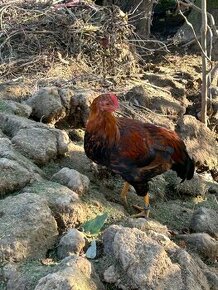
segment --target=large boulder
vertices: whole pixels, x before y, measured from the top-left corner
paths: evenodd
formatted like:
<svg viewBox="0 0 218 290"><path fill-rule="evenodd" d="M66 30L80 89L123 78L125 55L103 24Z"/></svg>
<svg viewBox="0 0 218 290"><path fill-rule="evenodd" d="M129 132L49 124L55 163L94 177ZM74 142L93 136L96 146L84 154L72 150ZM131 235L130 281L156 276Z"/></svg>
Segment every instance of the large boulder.
<svg viewBox="0 0 218 290"><path fill-rule="evenodd" d="M11 140L17 150L27 157L34 161L35 163L40 165L45 164L50 160L55 158L60 155L62 155L68 151L68 146L69 140L67 134L63 131L55 129L43 128L28 128L26 129L20 129L16 135Z"/></svg>
<svg viewBox="0 0 218 290"><path fill-rule="evenodd" d="M34 290L50 290L54 289L59 290L64 290L62 289L68 290L72 289L79 290L103 290L105 289L103 285L100 281L91 264L87 259L81 257L75 256L71 256L64 259L54 272L40 279Z"/></svg>
<svg viewBox="0 0 218 290"><path fill-rule="evenodd" d="M190 228L193 232L200 233L206 232L207 233L217 238L218 236L218 215L217 211L214 210L209 208L201 207L194 211L190 224Z"/></svg>
<svg viewBox="0 0 218 290"><path fill-rule="evenodd" d="M203 289L207 290L211 289L211 285L209 280L207 278L204 271L195 260L186 250L179 248L174 251L169 251L169 254L173 262L178 264L181 269L182 273L183 282L182 287L182 289L186 289L190 290L194 289L199 290ZM174 290L174 287L170 289Z"/></svg>
<svg viewBox="0 0 218 290"><path fill-rule="evenodd" d="M195 37L194 38L193 29L194 29L196 35L200 35L201 31L201 25L198 24L203 22L202 21L202 14L198 12L200 11L198 9L194 9L190 8L190 13L187 14L187 21L184 21L183 25L180 25L179 30L178 27L175 34L173 37L173 42L178 44L176 45L188 45L190 51L193 51L195 55L196 54L200 53L200 48L197 42L193 41ZM210 13L209 22L211 26L212 27L218 20L217 6L217 2L212 0L207 1L207 12ZM217 61L218 59L218 42L217 35L218 34L214 33L214 37L212 39L211 56L213 61ZM201 7L201 1L199 0L195 0L194 5L198 6L196 7ZM210 47L210 41L208 41L207 48L208 50ZM183 8L186 9L186 7Z"/></svg>
<svg viewBox="0 0 218 290"><path fill-rule="evenodd" d="M202 122L198 121L195 117L188 115L184 115L184 117L179 120L177 128L184 141L186 145L188 150L194 158L197 166L210 169L211 170L216 170L218 167L218 147L214 145L216 144L216 138L215 133L209 130Z"/></svg>
<svg viewBox="0 0 218 290"><path fill-rule="evenodd" d="M175 85L171 79L166 79L166 76L162 77L152 74L146 73L146 78L151 82L151 87L147 88L143 87L142 85L133 87L129 90L125 96L125 99L131 103L137 106L147 108L155 112L159 112L166 115L175 115L173 116L181 115L185 110L178 100L175 99L169 91L165 90L164 96L159 93L160 92L156 90L156 86L152 91L152 84L161 86L165 87L163 86L169 87ZM182 90L182 95L184 95L184 90L180 89ZM166 126L170 124L164 124Z"/></svg>
<svg viewBox="0 0 218 290"><path fill-rule="evenodd" d="M14 137L20 129L25 129L34 127L39 128L48 128L45 124L38 122L38 123L34 121L29 119L11 114L1 113L0 111L0 128L3 132L5 134L10 137Z"/></svg>
<svg viewBox="0 0 218 290"><path fill-rule="evenodd" d="M2 267L0 287L4 287L1 289L14 290L21 290L34 289L39 279L50 273L51 268L47 266L43 266L39 261L34 261L31 259L19 263L13 262L8 262Z"/></svg>
<svg viewBox="0 0 218 290"><path fill-rule="evenodd" d="M218 277L217 270L216 268L211 270L210 269L206 269L204 270L204 274L205 274L208 280L210 286L210 290L214 290L218 289Z"/></svg>
<svg viewBox="0 0 218 290"><path fill-rule="evenodd" d="M27 157L33 160L37 164L44 164L51 159L55 158L59 155L62 155L68 151L68 147L69 141L68 135L63 131L54 128L50 128L46 125L42 123L33 121L26 118L17 116L10 114L0 113L0 128L7 136L12 137L12 142L17 150Z"/></svg>
<svg viewBox="0 0 218 290"><path fill-rule="evenodd" d="M26 169L21 166L18 162L4 158L0 158L0 196L13 191L17 190L17 191L24 187L24 186L30 182L33 177L33 175Z"/></svg>
<svg viewBox="0 0 218 290"><path fill-rule="evenodd" d="M40 175L43 175L42 171L34 164L14 149L11 142L8 138L0 138L0 195L2 195L19 190L32 181L40 179Z"/></svg>
<svg viewBox="0 0 218 290"><path fill-rule="evenodd" d="M66 116L66 110L62 104L61 98L59 94L59 89L56 87L45 87L38 90L35 94L26 101L27 104L32 107L32 116L40 120L44 123L49 123L54 124L58 121L62 119Z"/></svg>
<svg viewBox="0 0 218 290"><path fill-rule="evenodd" d="M85 127L87 119L88 119L89 112L89 108L92 102L97 95L94 91L86 89L78 89L74 91L74 95L71 99L70 107L70 111L67 119L70 125L73 125L74 128L81 127Z"/></svg>
<svg viewBox="0 0 218 290"><path fill-rule="evenodd" d="M199 174L198 173L194 173L194 177L190 180L186 180L181 183L181 178L178 177L175 171L170 170L166 172L165 173L155 177L150 181L149 182L149 192L152 200L153 199L163 199L167 195L171 197L173 195L175 199L175 196L191 196L195 197L197 196L201 196L205 197L207 191L210 186L209 182L205 179Z"/></svg>
<svg viewBox="0 0 218 290"><path fill-rule="evenodd" d="M67 233L62 237L59 243L57 251L57 256L58 254L59 259L62 259L73 254L80 254L80 253L83 249L85 245L85 241L84 234L79 231L76 229L69 229Z"/></svg>
<svg viewBox="0 0 218 290"><path fill-rule="evenodd" d="M5 198L0 204L0 217L1 221L0 226L0 252L1 262L6 261L15 261L17 262L29 257L35 257L44 256L49 248L53 246L58 234L57 225L46 200L34 194L28 193L24 193L11 197Z"/></svg>
<svg viewBox="0 0 218 290"><path fill-rule="evenodd" d="M20 263L16 263L12 262L8 263L2 267L0 275L0 285L1 289L13 290L46 289L52 290L57 289L63 290L67 289L96 290L103 290L104 288L93 268L91 264L87 259L73 255L73 256L66 258L60 262L55 261L51 259L42 259L41 262L34 260L36 261L30 259Z"/></svg>
<svg viewBox="0 0 218 290"><path fill-rule="evenodd" d="M52 176L52 180L57 182L68 187L74 191L79 194L83 194L87 192L89 188L89 184L90 182L88 177L84 175L73 169L70 169L66 167L64 167L58 172Z"/></svg>
<svg viewBox="0 0 218 290"><path fill-rule="evenodd" d="M150 219L140 218L134 219L136 218L129 218L127 224L128 222L128 226L132 228L136 228L142 231L147 233L147 234L152 231L152 232L154 231L157 233L167 236L169 235L168 227L162 224L157 221Z"/></svg>
<svg viewBox="0 0 218 290"><path fill-rule="evenodd" d="M201 176L196 173L195 173L192 179L190 180L185 180L185 181L181 183L181 179L180 181L179 178L176 178L175 180L177 179L177 182L175 186L175 190L178 195L183 196L181 195L198 196L205 196L206 192L208 188L206 183L201 177ZM172 184L173 183L169 184L172 185Z"/></svg>
<svg viewBox="0 0 218 290"><path fill-rule="evenodd" d="M115 284L122 289L137 289L141 290L152 289L171 289L175 290L180 289L199 289L210 289L207 278L199 266L187 252L181 249L176 245L165 235L149 229L144 232L135 228L130 228L119 226L111 226L103 232L103 240L106 255L111 263L110 267L105 268L104 277L106 282Z"/></svg>
<svg viewBox="0 0 218 290"><path fill-rule="evenodd" d="M148 106L150 102L148 93L146 91L143 87L142 85L138 86L135 86L130 89L125 95L124 99L129 102L134 104L137 105L141 106L146 107Z"/></svg>
<svg viewBox="0 0 218 290"><path fill-rule="evenodd" d="M146 79L148 78L150 82L149 85L138 85L131 88L122 98L126 102L121 106L121 110L126 114L142 121L155 124L155 125L165 127L172 130L175 130L175 121L178 117L184 113L186 105L182 102L178 100L175 100L175 95L171 93L168 89L173 83L171 80L161 80L154 74L146 74ZM155 88L164 86L164 82L167 90L163 89L165 94L160 94L160 91ZM141 114L143 110L145 114ZM135 106L133 111L132 106Z"/></svg>
<svg viewBox="0 0 218 290"><path fill-rule="evenodd" d="M32 162L20 153L17 151L15 149L13 145L9 139L7 138L0 138L0 158L6 158L17 162L25 168L32 173L43 175L43 173L40 169L39 167L38 167Z"/></svg>
<svg viewBox="0 0 218 290"><path fill-rule="evenodd" d="M0 100L0 112L5 113L13 114L16 115L29 118L28 117L30 116L32 110L31 107L26 104L22 103L14 102L16 101L6 100Z"/></svg>
<svg viewBox="0 0 218 290"><path fill-rule="evenodd" d="M208 258L212 260L213 261L215 261L218 255L218 242L209 235L206 233L191 233L193 234L179 235L178 234L177 238L183 240L188 247L190 247L190 249L198 253L204 257L204 258Z"/></svg>
<svg viewBox="0 0 218 290"><path fill-rule="evenodd" d="M157 287L165 289L171 286L171 289L181 289L182 282L181 271L178 265L172 263L170 259L162 246L161 246L155 241L143 232L137 229L123 228L120 227L117 232L116 232L112 241L112 256L113 254L116 260L115 266L120 280L125 271L126 281L121 280L121 282L125 288L122 289L128 289L127 286L129 283L129 287L137 289L157 289ZM118 264L120 264L120 270L118 265ZM127 285L127 280L129 281Z"/></svg>
<svg viewBox="0 0 218 290"><path fill-rule="evenodd" d="M32 107L32 116L40 120L45 123L55 124L60 121L67 121L70 126L77 127L84 127L86 123L88 117L89 111L89 107L94 98L97 96L95 92L91 90L85 89L60 88L54 87L43 87L25 102Z"/></svg>
<svg viewBox="0 0 218 290"><path fill-rule="evenodd" d="M69 228L74 227L81 223L85 221L87 217L87 213L84 209L84 207L76 193L67 187L55 182L43 180L41 181L37 181L27 186L23 190L23 192L27 192L37 194L41 199L46 199L48 204L52 211L58 225L58 228L60 232L64 231Z"/></svg>

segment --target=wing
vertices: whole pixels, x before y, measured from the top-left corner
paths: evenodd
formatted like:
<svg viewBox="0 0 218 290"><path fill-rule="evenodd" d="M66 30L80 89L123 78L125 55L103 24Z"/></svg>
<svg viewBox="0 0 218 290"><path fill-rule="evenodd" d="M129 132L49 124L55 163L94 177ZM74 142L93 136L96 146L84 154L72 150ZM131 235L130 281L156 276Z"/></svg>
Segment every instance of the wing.
<svg viewBox="0 0 218 290"><path fill-rule="evenodd" d="M136 120L120 118L119 120L120 138L115 150L112 151L111 155L110 166L112 170L119 174L130 183L133 182L146 181L157 175L162 173L171 168L172 164L174 163L174 159L181 159L181 149L184 145L177 134L172 131L150 124L146 124Z"/></svg>

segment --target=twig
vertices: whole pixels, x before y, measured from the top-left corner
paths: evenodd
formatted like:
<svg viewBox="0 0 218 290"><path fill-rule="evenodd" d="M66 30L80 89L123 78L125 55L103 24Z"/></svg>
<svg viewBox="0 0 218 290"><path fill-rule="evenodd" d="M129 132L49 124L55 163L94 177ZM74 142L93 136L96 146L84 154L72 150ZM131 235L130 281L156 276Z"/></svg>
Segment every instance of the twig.
<svg viewBox="0 0 218 290"><path fill-rule="evenodd" d="M182 47L186 47L194 43L195 41L196 43L196 39L194 36L194 38L189 41L189 42L182 44ZM198 42L200 40L201 36L197 36Z"/></svg>
<svg viewBox="0 0 218 290"><path fill-rule="evenodd" d="M147 40L139 39L130 39L129 42L133 42L133 43L137 42L146 43L155 43L160 45L165 48L166 51L169 52L170 52L167 47L167 46L164 42L157 40L145 39ZM146 50L151 50L156 51L156 49L152 49L146 48ZM145 48L144 46L143 48Z"/></svg>
<svg viewBox="0 0 218 290"><path fill-rule="evenodd" d="M13 32L9 35L7 37L0 45L0 49L5 46L6 43L13 37L21 33L21 31L17 30L19 31L15 31Z"/></svg>
<svg viewBox="0 0 218 290"><path fill-rule="evenodd" d="M132 22L133 20L134 22L134 19L138 20L138 19L143 13L143 11L141 11L137 14L133 15L133 16L128 13L128 20Z"/></svg>
<svg viewBox="0 0 218 290"><path fill-rule="evenodd" d="M202 53L206 59L210 62L212 68L212 66L211 61L205 53L202 47L200 42L199 41L193 26L188 20L187 18L179 8L179 14L181 14L184 19L185 19L186 23L191 29L193 33L195 39Z"/></svg>
<svg viewBox="0 0 218 290"><path fill-rule="evenodd" d="M0 9L0 30L3 30L3 15L4 13L7 9L8 8L11 6L9 5L5 6L2 6L4 7Z"/></svg>
<svg viewBox="0 0 218 290"><path fill-rule="evenodd" d="M16 1L7 1L7 3L0 3L0 8L2 6L14 4L19 3L19 1L17 0L18 1L14 0Z"/></svg>
<svg viewBox="0 0 218 290"><path fill-rule="evenodd" d="M58 57L60 61L64 64L69 65L69 61L63 59L63 58L60 52L57 52Z"/></svg>
<svg viewBox="0 0 218 290"><path fill-rule="evenodd" d="M133 11L128 13L128 15L133 15L142 3L144 1L142 0L136 5L136 6Z"/></svg>
<svg viewBox="0 0 218 290"><path fill-rule="evenodd" d="M177 0L177 2L179 6L181 5L185 7L192 8L201 13L202 9L194 4L194 3L188 0L184 0L187 2L179 1ZM207 12L206 12L208 17L210 20L210 24L212 28L214 36L215 34L217 38L218 36L218 31L217 31L213 15L211 13Z"/></svg>

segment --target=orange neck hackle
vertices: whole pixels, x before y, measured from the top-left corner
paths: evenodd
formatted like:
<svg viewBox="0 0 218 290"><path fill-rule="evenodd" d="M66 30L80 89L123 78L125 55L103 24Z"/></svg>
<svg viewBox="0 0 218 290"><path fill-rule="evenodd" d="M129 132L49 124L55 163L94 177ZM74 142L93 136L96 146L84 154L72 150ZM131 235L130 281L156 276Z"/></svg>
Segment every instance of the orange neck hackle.
<svg viewBox="0 0 218 290"><path fill-rule="evenodd" d="M92 133L93 133L97 136L99 136L103 140L109 143L110 146L112 146L119 140L120 136L119 129L117 123L117 121L113 113L104 111L104 112L100 111L100 109L96 106L91 106L91 109L86 127L87 132Z"/></svg>

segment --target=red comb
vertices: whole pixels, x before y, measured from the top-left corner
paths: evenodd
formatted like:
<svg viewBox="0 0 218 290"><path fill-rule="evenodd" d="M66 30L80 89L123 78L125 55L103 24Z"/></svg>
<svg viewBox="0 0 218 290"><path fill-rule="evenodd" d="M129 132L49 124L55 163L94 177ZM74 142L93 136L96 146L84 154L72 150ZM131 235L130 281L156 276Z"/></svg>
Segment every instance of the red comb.
<svg viewBox="0 0 218 290"><path fill-rule="evenodd" d="M117 106L118 108L119 104L118 99L116 95L111 93L110 96L116 108Z"/></svg>

